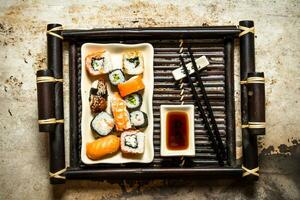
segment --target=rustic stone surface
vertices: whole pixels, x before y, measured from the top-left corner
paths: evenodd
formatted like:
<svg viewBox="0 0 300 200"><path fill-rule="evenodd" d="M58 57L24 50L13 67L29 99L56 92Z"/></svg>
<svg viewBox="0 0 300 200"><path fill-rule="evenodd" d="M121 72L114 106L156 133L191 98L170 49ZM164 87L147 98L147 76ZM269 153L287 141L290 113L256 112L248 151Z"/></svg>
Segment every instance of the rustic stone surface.
<svg viewBox="0 0 300 200"><path fill-rule="evenodd" d="M299 146L300 132L299 102L300 96L300 37L300 2L291 0L257 1L248 0L244 1L186 1L184 5L179 1L114 1L105 0L100 2L94 1L65 1L61 3L57 1L12 1L0 0L0 134L0 147L1 151L0 174L1 178L0 199L119 199L215 199L300 199L299 182L300 144ZM267 135L260 140L261 179L256 184L249 184L240 181L226 180L204 180L194 181L172 180L162 180L135 182L68 181L65 185L51 186L48 179L48 167L47 134L38 133L35 76L35 70L46 67L46 45L45 28L47 23L59 22L66 28L123 27L181 26L218 25L231 25L236 24L243 19L251 19L255 21L256 31L256 65L258 71L265 71L266 78L267 110ZM68 86L67 81L64 85L66 101L68 98ZM64 71L66 81L68 69L66 65ZM238 89L235 94L239 96Z"/></svg>

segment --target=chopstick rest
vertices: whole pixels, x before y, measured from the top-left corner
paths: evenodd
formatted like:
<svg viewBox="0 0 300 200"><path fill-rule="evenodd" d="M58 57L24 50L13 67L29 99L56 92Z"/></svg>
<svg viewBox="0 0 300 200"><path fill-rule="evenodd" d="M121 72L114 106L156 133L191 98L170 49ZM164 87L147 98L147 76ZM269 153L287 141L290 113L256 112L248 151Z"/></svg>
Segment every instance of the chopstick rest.
<svg viewBox="0 0 300 200"><path fill-rule="evenodd" d="M206 56L201 56L195 60L197 67L198 65L198 70L200 70L209 65L209 62ZM181 79L186 77L186 75L183 68L184 67L180 67L172 71L172 74L175 80L177 81ZM195 71L193 67L192 62L188 63L187 62L186 66L190 75L194 73Z"/></svg>

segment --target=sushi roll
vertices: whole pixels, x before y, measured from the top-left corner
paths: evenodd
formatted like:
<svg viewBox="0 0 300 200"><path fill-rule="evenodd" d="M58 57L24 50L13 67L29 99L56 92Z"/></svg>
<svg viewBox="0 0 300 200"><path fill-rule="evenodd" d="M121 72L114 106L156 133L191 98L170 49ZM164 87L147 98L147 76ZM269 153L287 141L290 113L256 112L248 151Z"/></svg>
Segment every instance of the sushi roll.
<svg viewBox="0 0 300 200"><path fill-rule="evenodd" d="M90 108L93 114L94 113L98 113L104 111L107 107L107 103L106 99L101 96L93 95L91 95L90 100Z"/></svg>
<svg viewBox="0 0 300 200"><path fill-rule="evenodd" d="M148 126L148 119L147 114L141 111L134 111L130 113L130 120L132 125L136 128L144 128Z"/></svg>
<svg viewBox="0 0 300 200"><path fill-rule="evenodd" d="M144 133L143 133L139 131L126 131L121 134L121 150L123 153L130 154L140 154L144 153Z"/></svg>
<svg viewBox="0 0 300 200"><path fill-rule="evenodd" d="M124 99L126 103L126 105L129 111L130 110L136 110L140 108L142 104L142 95L138 93L134 93L132 94L131 94L125 97Z"/></svg>
<svg viewBox="0 0 300 200"><path fill-rule="evenodd" d="M143 57L142 53L138 51L131 51L123 54L123 68L125 73L131 75L137 75L143 73L144 68L144 64Z"/></svg>
<svg viewBox="0 0 300 200"><path fill-rule="evenodd" d="M107 87L105 81L102 79L101 79L94 81L92 84L92 86L90 90L90 96L92 95L101 96L106 99L107 97Z"/></svg>
<svg viewBox="0 0 300 200"><path fill-rule="evenodd" d="M105 136L107 135L113 130L114 126L114 120L112 116L106 112L103 111L95 116L93 120L91 122L91 129L99 135L101 136Z"/></svg>
<svg viewBox="0 0 300 200"><path fill-rule="evenodd" d="M141 76L137 75L132 77L128 80L123 83L118 84L118 88L121 96L124 97L128 95L144 89L145 87Z"/></svg>
<svg viewBox="0 0 300 200"><path fill-rule="evenodd" d="M125 81L125 77L122 71L123 70L117 69L114 70L109 73L109 79L111 84L115 86L116 86L120 83L126 82Z"/></svg>
<svg viewBox="0 0 300 200"><path fill-rule="evenodd" d="M98 76L103 74L107 74L112 68L112 63L110 54L106 51L98 51L94 53L89 55L85 58L85 66L88 73L92 76Z"/></svg>
<svg viewBox="0 0 300 200"><path fill-rule="evenodd" d="M89 100L90 104L90 108L93 114L94 113L98 113L105 110L107 106L107 100L106 102L107 96L107 89L105 81L103 79L99 79L99 80L94 81L90 90Z"/></svg>
<svg viewBox="0 0 300 200"><path fill-rule="evenodd" d="M115 92L112 97L111 104L111 108L114 118L117 132L118 131L122 131L127 130L131 128L130 117L126 107L126 103L125 102L120 96L117 92Z"/></svg>

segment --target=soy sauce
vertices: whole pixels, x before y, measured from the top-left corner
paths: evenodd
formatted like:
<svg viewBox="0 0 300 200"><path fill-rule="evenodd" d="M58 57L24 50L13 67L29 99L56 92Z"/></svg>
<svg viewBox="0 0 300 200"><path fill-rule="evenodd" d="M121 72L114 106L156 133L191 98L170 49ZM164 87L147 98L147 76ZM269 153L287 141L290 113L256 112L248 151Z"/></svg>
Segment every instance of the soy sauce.
<svg viewBox="0 0 300 200"><path fill-rule="evenodd" d="M189 144L188 145L189 137L189 133L188 126L189 128L188 115L184 112L175 111L171 112L168 112L166 118L167 125L166 127L166 131L167 135L166 136L167 148L171 150L183 150L187 148Z"/></svg>

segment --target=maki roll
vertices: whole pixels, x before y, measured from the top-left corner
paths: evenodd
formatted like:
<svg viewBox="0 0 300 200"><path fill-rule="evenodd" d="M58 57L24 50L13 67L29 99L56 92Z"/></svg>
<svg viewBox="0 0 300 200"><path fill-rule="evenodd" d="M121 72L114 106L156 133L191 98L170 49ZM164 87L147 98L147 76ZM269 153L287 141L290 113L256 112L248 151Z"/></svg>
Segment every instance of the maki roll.
<svg viewBox="0 0 300 200"><path fill-rule="evenodd" d="M110 55L107 51L98 51L94 53L89 55L85 58L85 66L88 73L92 76L98 76L102 74L107 74L112 68L112 63Z"/></svg>
<svg viewBox="0 0 300 200"><path fill-rule="evenodd" d="M142 154L144 151L144 133L143 133L139 131L126 131L121 134L121 150L123 153L130 154Z"/></svg>
<svg viewBox="0 0 300 200"><path fill-rule="evenodd" d="M142 95L138 93L134 93L132 94L131 94L125 97L124 99L126 103L126 105L129 111L130 110L136 110L140 108L142 104Z"/></svg>
<svg viewBox="0 0 300 200"><path fill-rule="evenodd" d="M114 126L114 120L112 116L106 112L103 111L95 116L94 118L91 122L91 129L99 135L101 136L105 136L107 135L113 130Z"/></svg>
<svg viewBox="0 0 300 200"><path fill-rule="evenodd" d="M111 84L115 86L116 86L120 83L121 83L125 82L125 78L123 73L122 70L118 69L116 69L112 71L109 74L109 79Z"/></svg>
<svg viewBox="0 0 300 200"><path fill-rule="evenodd" d="M132 125L136 128L144 128L148 126L148 119L147 114L141 111L134 111L130 113L130 120Z"/></svg>
<svg viewBox="0 0 300 200"><path fill-rule="evenodd" d="M94 81L92 84L92 86L90 92L90 96L92 95L101 96L106 99L107 97L107 87L105 81L102 79L101 79Z"/></svg>
<svg viewBox="0 0 300 200"><path fill-rule="evenodd" d="M105 110L107 106L107 100L106 102L107 96L107 88L104 80L102 79L98 79L100 80L97 80L92 83L92 87L90 90L90 94L89 98L90 104L90 108L93 114L94 113L98 113Z"/></svg>
<svg viewBox="0 0 300 200"><path fill-rule="evenodd" d="M129 51L131 52L124 53L123 56L123 68L125 73L131 75L137 75L143 73L144 67L143 55L142 54L140 51Z"/></svg>

